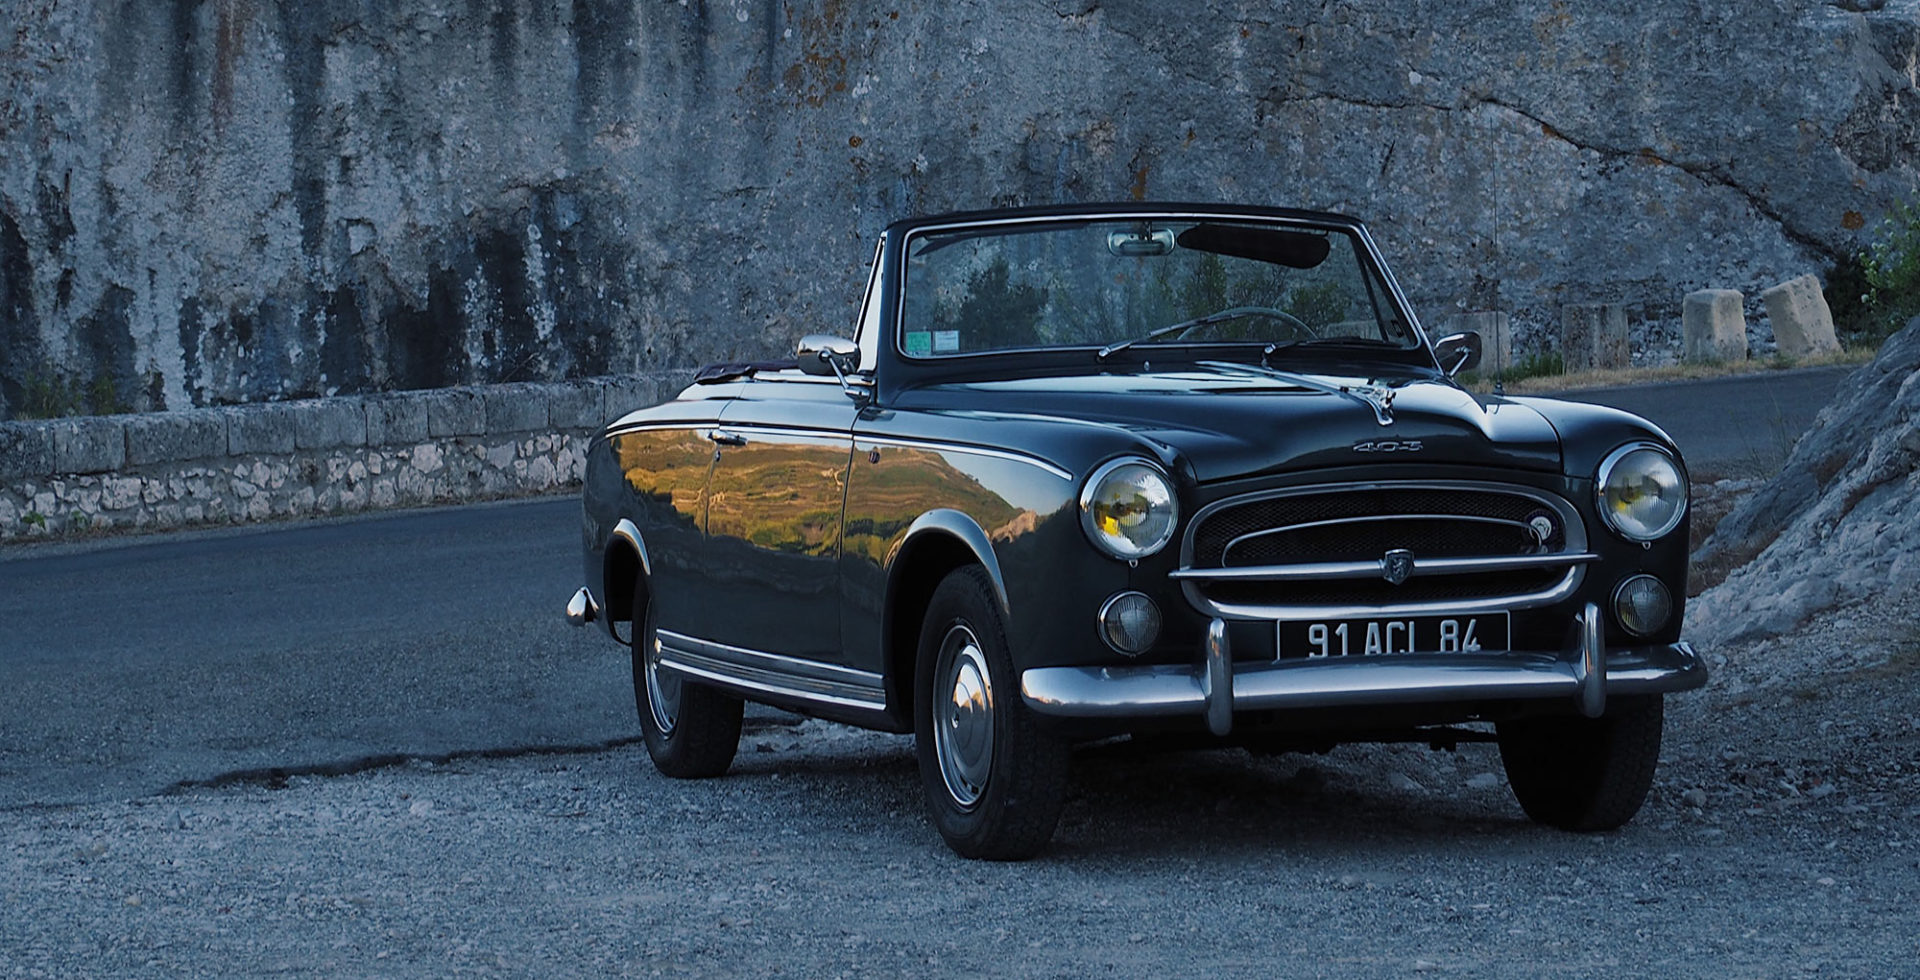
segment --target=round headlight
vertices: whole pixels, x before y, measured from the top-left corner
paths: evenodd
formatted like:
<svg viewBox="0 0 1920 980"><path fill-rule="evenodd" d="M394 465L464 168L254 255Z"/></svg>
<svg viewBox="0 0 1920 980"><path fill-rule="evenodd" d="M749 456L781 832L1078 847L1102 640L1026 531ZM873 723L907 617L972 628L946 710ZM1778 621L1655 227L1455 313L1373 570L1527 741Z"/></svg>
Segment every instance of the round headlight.
<svg viewBox="0 0 1920 980"><path fill-rule="evenodd" d="M1685 480L1675 460L1664 450L1645 444L1620 447L1608 456L1599 469L1596 485L1598 507L1603 518L1614 531L1631 540L1651 541L1673 530L1685 514L1688 491Z"/></svg>
<svg viewBox="0 0 1920 980"><path fill-rule="evenodd" d="M1079 498L1083 529L1095 544L1115 557L1130 560L1155 554L1171 540L1178 517L1177 501L1169 480L1157 466L1140 459L1117 459L1102 466L1089 477Z"/></svg>
<svg viewBox="0 0 1920 980"><path fill-rule="evenodd" d="M1161 613L1151 598L1137 591L1117 593L1106 601L1099 613L1101 632L1107 643L1120 653L1135 656L1149 649L1158 637L1161 626Z"/></svg>
<svg viewBox="0 0 1920 980"><path fill-rule="evenodd" d="M1627 629L1634 634L1643 636L1653 633L1666 625L1672 610L1672 600L1669 591L1661 581L1649 575L1641 574L1627 578L1616 587L1613 597L1615 617Z"/></svg>

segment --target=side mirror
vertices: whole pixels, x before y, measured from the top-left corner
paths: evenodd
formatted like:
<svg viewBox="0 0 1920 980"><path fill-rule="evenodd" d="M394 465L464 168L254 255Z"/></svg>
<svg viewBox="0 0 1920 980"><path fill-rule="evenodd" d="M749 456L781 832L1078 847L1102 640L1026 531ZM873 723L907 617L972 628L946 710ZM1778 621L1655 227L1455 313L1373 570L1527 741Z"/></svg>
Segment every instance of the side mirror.
<svg viewBox="0 0 1920 980"><path fill-rule="evenodd" d="M859 369L860 350L854 341L836 336L820 334L811 334L803 337L798 343L795 356L801 370L808 375L843 377L847 373Z"/></svg>
<svg viewBox="0 0 1920 980"><path fill-rule="evenodd" d="M1483 345L1482 339L1477 332L1468 331L1445 336L1434 344L1435 358L1449 379L1462 371L1477 365L1481 361Z"/></svg>

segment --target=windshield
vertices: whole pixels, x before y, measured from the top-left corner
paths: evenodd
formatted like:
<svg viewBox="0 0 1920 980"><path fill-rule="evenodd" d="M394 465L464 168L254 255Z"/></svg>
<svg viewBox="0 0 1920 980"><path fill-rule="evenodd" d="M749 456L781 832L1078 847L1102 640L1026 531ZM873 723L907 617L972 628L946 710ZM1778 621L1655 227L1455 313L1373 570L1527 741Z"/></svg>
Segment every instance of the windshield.
<svg viewBox="0 0 1920 980"><path fill-rule="evenodd" d="M1172 220L1131 218L966 228L919 233L908 241L901 346L910 357L937 357L1034 348L1090 347L1103 357L1128 347L1165 345L1358 346L1410 349L1421 344L1364 256L1359 237L1347 229L1239 220Z"/></svg>

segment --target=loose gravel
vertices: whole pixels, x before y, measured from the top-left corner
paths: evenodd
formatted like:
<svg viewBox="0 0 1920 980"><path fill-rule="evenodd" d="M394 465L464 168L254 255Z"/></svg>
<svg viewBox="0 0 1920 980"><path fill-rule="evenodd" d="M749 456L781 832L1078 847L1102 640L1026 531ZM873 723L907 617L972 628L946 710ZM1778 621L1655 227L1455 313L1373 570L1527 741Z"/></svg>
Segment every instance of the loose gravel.
<svg viewBox="0 0 1920 980"><path fill-rule="evenodd" d="M1666 757L1648 807L1622 832L1576 836L1533 827L1509 797L1494 748L1344 747L1324 756L1255 757L1238 750L1158 752L1121 740L1077 753L1074 793L1053 847L1041 860L1012 866L969 862L950 855L922 816L910 740L813 721L763 720L748 733L732 772L718 780L679 783L656 775L638 745L587 754L417 763L335 777L304 777L72 808L15 810L0 816L0 974L23 977L225 975L356 976L1402 976L1914 976L1920 969L1920 640L1913 595L1875 611L1855 610L1783 639L1720 654L1715 686L1671 701Z"/></svg>

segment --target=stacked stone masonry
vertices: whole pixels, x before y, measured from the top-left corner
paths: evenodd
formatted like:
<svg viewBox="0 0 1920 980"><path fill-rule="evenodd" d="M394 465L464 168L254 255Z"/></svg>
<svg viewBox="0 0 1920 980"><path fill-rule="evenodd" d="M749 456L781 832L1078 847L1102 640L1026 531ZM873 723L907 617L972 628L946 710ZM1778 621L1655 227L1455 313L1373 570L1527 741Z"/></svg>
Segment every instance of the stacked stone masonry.
<svg viewBox="0 0 1920 980"><path fill-rule="evenodd" d="M691 379L683 372L660 377L622 376L552 384L510 384L158 413L0 423L0 542L64 537L113 529L157 529L295 518L533 494L560 490L580 482L590 438L606 421L677 390Z"/></svg>

